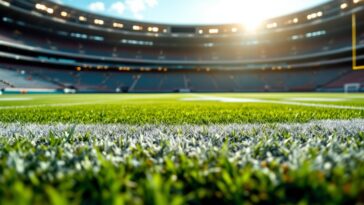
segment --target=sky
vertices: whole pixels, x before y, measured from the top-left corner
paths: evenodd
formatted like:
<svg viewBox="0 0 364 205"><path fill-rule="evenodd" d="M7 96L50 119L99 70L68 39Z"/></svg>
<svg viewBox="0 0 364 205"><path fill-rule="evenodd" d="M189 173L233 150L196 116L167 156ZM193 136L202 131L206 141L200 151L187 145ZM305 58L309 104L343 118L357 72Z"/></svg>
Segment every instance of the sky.
<svg viewBox="0 0 364 205"><path fill-rule="evenodd" d="M84 10L104 15L127 19L149 22L176 24L189 24L193 25L202 24L243 23L241 24L257 23L266 19L283 15L298 11L329 1L330 0L53 0L53 1L78 8Z"/></svg>

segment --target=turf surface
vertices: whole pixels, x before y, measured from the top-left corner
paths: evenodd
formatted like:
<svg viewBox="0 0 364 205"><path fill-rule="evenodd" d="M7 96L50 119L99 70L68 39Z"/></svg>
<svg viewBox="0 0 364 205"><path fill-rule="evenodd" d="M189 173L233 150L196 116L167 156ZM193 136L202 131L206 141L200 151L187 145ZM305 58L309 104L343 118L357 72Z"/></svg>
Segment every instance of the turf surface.
<svg viewBox="0 0 364 205"><path fill-rule="evenodd" d="M11 101L1 101L9 96L0 97L0 118L2 122L22 122L45 123L55 122L74 123L112 123L135 124L193 124L246 123L289 122L307 122L311 120L328 119L352 119L364 117L364 96L353 94L197 94L161 94L157 95L135 94L128 95L71 95L67 96L61 95L25 96L12 96L11 98L19 98L24 100L9 99ZM234 101L229 103L219 102L220 98ZM325 107L330 105L343 106L338 108ZM251 100L248 102L234 102L245 99ZM327 100L330 99L339 100L332 102ZM259 102L250 102L253 100L259 100ZM209 97L214 99L205 100ZM319 99L325 100L321 103ZM298 103L292 105L288 103ZM360 109L351 109L355 107Z"/></svg>
<svg viewBox="0 0 364 205"><path fill-rule="evenodd" d="M0 96L0 204L158 204L162 205L197 204L364 204L364 95L354 94L211 94L137 94L115 95L8 95Z"/></svg>

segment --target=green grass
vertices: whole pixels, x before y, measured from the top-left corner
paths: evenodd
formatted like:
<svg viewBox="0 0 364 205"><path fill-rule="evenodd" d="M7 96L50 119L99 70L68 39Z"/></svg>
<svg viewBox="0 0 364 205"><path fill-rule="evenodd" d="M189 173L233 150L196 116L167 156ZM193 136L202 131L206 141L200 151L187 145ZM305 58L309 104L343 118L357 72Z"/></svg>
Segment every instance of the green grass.
<svg viewBox="0 0 364 205"><path fill-rule="evenodd" d="M0 107L23 106L29 106L42 105L38 107L6 109L1 110L0 115L1 122L22 122L45 123L55 122L90 123L112 123L135 124L190 124L243 123L292 122L306 122L311 120L328 119L343 119L364 118L364 100L361 95L331 94L214 94L194 95L188 94L184 95L176 94L143 95L132 94L128 95L73 95L25 96L33 99L26 101L0 101ZM198 101L196 102L186 102L180 100L187 98L200 98L208 96L236 98L241 99L252 99L282 101L284 102L291 98L334 98L345 99L345 101L335 102L303 102L305 103L362 107L363 110L343 109L338 109L319 107L310 107L294 105L285 105L267 102L257 103L235 103L209 102ZM53 106L59 104L68 104L71 103L85 103L87 104L68 106ZM49 107L43 105L54 105Z"/></svg>
<svg viewBox="0 0 364 205"><path fill-rule="evenodd" d="M52 204L56 205L77 204L156 204L160 205L199 204L364 204L364 95L358 94L232 94L141 94L105 95L0 95L0 204ZM261 102L231 102L203 101L208 97L223 98L232 100L253 99ZM198 101L183 101L187 99L201 99ZM342 121L317 121L337 119ZM340 99L335 102L328 99Z"/></svg>

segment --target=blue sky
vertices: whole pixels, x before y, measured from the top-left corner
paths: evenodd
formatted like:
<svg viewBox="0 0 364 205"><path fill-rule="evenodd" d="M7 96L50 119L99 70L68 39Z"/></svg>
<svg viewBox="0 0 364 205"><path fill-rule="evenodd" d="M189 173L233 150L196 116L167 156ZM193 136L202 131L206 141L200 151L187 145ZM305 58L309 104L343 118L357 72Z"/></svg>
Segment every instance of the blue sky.
<svg viewBox="0 0 364 205"><path fill-rule="evenodd" d="M265 19L290 13L314 6L330 0L53 0L63 4L68 5L92 12L122 18L152 22L179 24L209 24L232 23L247 23L250 21L261 21Z"/></svg>

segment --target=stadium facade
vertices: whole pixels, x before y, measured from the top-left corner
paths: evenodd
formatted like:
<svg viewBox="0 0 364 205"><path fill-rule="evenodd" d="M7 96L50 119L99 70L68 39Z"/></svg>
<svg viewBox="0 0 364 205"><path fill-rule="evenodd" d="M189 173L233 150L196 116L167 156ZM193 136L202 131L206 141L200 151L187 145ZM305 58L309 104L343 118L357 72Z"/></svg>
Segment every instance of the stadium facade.
<svg viewBox="0 0 364 205"><path fill-rule="evenodd" d="M65 91L90 92L266 92L291 91L341 91L352 88L357 91L364 91L364 72L360 70L364 65L364 0L336 0L299 12L265 21L254 33L237 24L219 25L173 25L148 23L119 19L97 15L48 1L36 0L0 0L0 88L6 92L61 92Z"/></svg>

